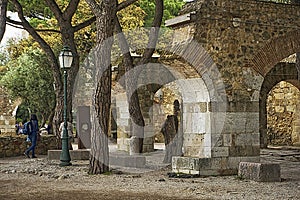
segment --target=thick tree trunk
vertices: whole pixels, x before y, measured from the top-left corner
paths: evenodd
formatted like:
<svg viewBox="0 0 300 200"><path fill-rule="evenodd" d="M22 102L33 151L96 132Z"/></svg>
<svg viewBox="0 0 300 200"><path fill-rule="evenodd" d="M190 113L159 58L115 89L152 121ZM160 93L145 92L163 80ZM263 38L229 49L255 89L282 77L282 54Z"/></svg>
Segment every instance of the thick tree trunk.
<svg viewBox="0 0 300 200"><path fill-rule="evenodd" d="M0 0L0 41L2 41L5 31L6 23L6 18L7 4L7 0Z"/></svg>
<svg viewBox="0 0 300 200"><path fill-rule="evenodd" d="M53 125L52 130L55 136L56 136L57 144L57 148L60 149L62 148L61 139L61 134L59 130L60 124L63 120L63 107L64 105L63 100L63 96L61 93L62 92L57 91L56 94L56 102L55 111L52 124Z"/></svg>
<svg viewBox="0 0 300 200"><path fill-rule="evenodd" d="M108 139L108 135L110 128L111 90L111 49L113 41L113 31L114 23L117 7L117 1L113 0L103 0L98 3L94 0L86 0L96 17L97 37L97 47L95 51L95 65L97 69L95 94L93 103L92 114L92 121L91 144L91 152L89 170L89 174L100 174L109 171L109 158Z"/></svg>
<svg viewBox="0 0 300 200"><path fill-rule="evenodd" d="M296 53L296 67L298 71L298 79L300 82L300 53Z"/></svg>
<svg viewBox="0 0 300 200"><path fill-rule="evenodd" d="M97 174L104 173L109 171L109 156L108 139L108 135L110 124L110 119L111 97L111 67L108 67L102 74L100 79L97 84L96 89L97 87L94 102L94 110L92 110L92 118L93 126L92 124L91 145L91 151L89 173L92 174ZM106 63L101 59L98 60L102 64ZM98 56L102 57L101 55Z"/></svg>

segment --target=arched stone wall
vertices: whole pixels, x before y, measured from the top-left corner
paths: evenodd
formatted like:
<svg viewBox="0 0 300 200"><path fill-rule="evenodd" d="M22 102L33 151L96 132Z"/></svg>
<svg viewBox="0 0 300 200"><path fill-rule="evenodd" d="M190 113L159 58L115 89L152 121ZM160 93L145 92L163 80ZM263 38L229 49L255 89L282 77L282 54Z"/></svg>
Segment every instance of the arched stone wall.
<svg viewBox="0 0 300 200"><path fill-rule="evenodd" d="M223 174L237 169L239 161L259 161L260 148L259 133L260 108L263 108L260 101L261 95L267 88L262 88L264 77L274 65L289 55L299 51L300 6L273 3L251 0L199 0L189 4L182 12L185 16L180 16L178 21L174 20L170 23L174 30L175 40L163 57L172 60L165 69L160 69L156 72L148 71L143 75L140 84L147 85L155 84L162 85L184 77L185 80L196 74L203 80L209 95L210 124L211 138L211 161L204 160L207 168L207 173ZM118 113L125 117L117 124L122 126L126 123L125 131L131 131L127 128L130 123L128 113ZM175 58L178 58L189 65L186 71L179 72ZM128 111L125 103L120 103L120 110ZM162 81L164 76L169 77L167 81ZM122 101L126 102L125 97L121 96ZM199 160L191 159L194 163ZM266 81L270 81L267 77Z"/></svg>
<svg viewBox="0 0 300 200"><path fill-rule="evenodd" d="M260 143L262 148L268 147L267 146L267 98L270 91L275 85L282 81L285 81L293 83L298 82L298 73L295 64L285 63L278 63L275 67L268 72L265 77L260 91L259 106L260 107L259 114L259 121ZM292 84L295 85L297 88L297 84Z"/></svg>
<svg viewBox="0 0 300 200"><path fill-rule="evenodd" d="M186 145L186 149L194 149L188 150L186 155L202 157L210 157L212 153L212 148L213 144L220 140L219 138L225 121L226 101L225 87L217 67L211 58L201 45L195 41L190 41L185 43L176 45L171 48L170 52L182 61L181 71L179 66L178 59L168 63L168 65L164 64L152 63L145 66L138 66L143 68L140 73L138 81L137 89L145 87L139 94L141 103L148 113L149 112L148 105L142 102L154 102L151 98L159 88L151 89L151 85L161 86L174 81L178 84L182 95L183 103L183 118L185 125L187 134L185 135L186 141L190 140L192 142ZM128 113L126 114L128 107L125 94L119 94L116 98L116 105L123 111L118 113L118 125L120 132L124 132L128 135L130 131L130 121ZM122 150L128 150L128 141L121 139L125 135L121 136L118 143ZM145 126L145 135L149 132L153 134L153 127ZM197 77L201 77L201 79L190 79L189 74L192 78ZM166 63L163 57L160 62ZM199 145L196 145L195 140L199 141ZM146 119L149 115L144 113ZM193 124L187 124L194 120ZM229 152L227 146L225 152ZM198 133L197 139L194 139ZM188 68L189 72L185 73ZM122 79L119 80L122 84ZM196 98L198 94L198 99Z"/></svg>
<svg viewBox="0 0 300 200"><path fill-rule="evenodd" d="M286 35L275 38L272 38L270 42L266 43L263 47L258 50L251 60L253 64L253 68L262 75L264 76L279 62L285 58L295 53L300 52L300 30L290 32L286 33Z"/></svg>

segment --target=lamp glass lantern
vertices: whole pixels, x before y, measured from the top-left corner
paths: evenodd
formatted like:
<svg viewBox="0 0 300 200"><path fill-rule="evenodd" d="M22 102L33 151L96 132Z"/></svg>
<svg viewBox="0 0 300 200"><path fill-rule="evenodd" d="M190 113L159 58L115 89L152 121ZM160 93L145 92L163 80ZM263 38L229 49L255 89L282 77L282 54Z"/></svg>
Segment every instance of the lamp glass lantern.
<svg viewBox="0 0 300 200"><path fill-rule="evenodd" d="M66 46L65 45L59 55L59 61L60 67L64 69L68 69L71 68L72 63L73 59L73 55L71 49L68 47Z"/></svg>

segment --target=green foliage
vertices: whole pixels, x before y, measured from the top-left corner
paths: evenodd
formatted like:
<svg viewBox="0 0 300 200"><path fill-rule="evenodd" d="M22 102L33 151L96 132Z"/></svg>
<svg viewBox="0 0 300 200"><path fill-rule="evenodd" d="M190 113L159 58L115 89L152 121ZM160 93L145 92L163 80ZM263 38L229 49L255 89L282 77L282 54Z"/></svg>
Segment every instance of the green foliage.
<svg viewBox="0 0 300 200"><path fill-rule="evenodd" d="M17 123L21 123L20 122L24 123L28 121L29 121L30 117L30 114L28 109L29 105L24 104L26 103L21 103L21 105L19 105L16 116L16 119Z"/></svg>
<svg viewBox="0 0 300 200"><path fill-rule="evenodd" d="M8 55L6 51L4 50L0 51L0 68L2 67L1 66L7 65L6 64L8 61ZM0 73L1 73L1 69L0 69Z"/></svg>
<svg viewBox="0 0 300 200"><path fill-rule="evenodd" d="M53 80L49 65L46 59L46 56L42 53L40 49L32 48L32 47L25 51L16 59L9 61L7 66L8 70L5 74L0 80L0 84L7 88L12 98L21 98L24 105L28 106L31 111L39 113L45 117L51 113L54 107L55 100L55 96L53 86Z"/></svg>
<svg viewBox="0 0 300 200"><path fill-rule="evenodd" d="M179 11L185 3L183 0L164 0L164 13L162 27L164 27L164 24L165 20L172 18L178 15ZM152 23L155 13L155 0L141 0L137 2L138 6L142 8L145 12L147 14L144 19L145 20L144 25L145 23L145 27L151 27Z"/></svg>
<svg viewBox="0 0 300 200"><path fill-rule="evenodd" d="M40 18L43 16L50 18L52 15L45 2L46 1L34 0L19 0L20 4L24 7L23 8L24 15L30 18ZM11 11L15 12L15 10L13 6L9 4L8 9Z"/></svg>
<svg viewBox="0 0 300 200"><path fill-rule="evenodd" d="M118 18L123 29L124 30L130 30L135 29L139 27L143 27L144 25L144 20L143 20L146 16L146 15L145 11L141 8L134 4L133 4L128 7L118 12Z"/></svg>

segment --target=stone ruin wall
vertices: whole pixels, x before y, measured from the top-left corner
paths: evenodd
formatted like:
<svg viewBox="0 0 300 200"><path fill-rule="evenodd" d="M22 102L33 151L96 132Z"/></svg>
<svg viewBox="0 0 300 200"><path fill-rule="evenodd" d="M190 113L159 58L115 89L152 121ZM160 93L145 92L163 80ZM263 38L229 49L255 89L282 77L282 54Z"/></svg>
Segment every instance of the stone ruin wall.
<svg viewBox="0 0 300 200"><path fill-rule="evenodd" d="M300 134L300 91L290 83L282 81L278 84L270 91L269 96L267 102L267 107L268 133L268 143L272 145L292 145L299 144Z"/></svg>
<svg viewBox="0 0 300 200"><path fill-rule="evenodd" d="M26 136L24 135L21 135L17 136L8 136L0 137L0 158L7 157L17 156L21 156L30 145L30 143L26 141ZM52 136L48 135L50 136L41 136L41 140L37 142L36 153L38 155L47 155L48 151L49 150L53 149L57 149L57 141L56 136Z"/></svg>
<svg viewBox="0 0 300 200"><path fill-rule="evenodd" d="M227 115L227 121L223 133L227 133L231 134L230 138L232 144L237 146L231 146L229 155L237 156L247 143L242 143L238 145L237 140L241 135L246 136L240 141L247 141L247 134L253 134L254 141L251 148L245 152L249 155L259 153L259 146L256 146L257 142L259 110L259 94L264 77L258 74L252 67L252 60L256 54L260 49L264 48L267 43L281 37L290 36L295 32L300 25L300 11L299 6L293 5L285 5L248 0L243 1L223 0L199 0L189 5L189 9L185 9L183 14L194 11L196 6L198 9L195 15L195 20L191 24L195 24L195 32L194 39L204 47L217 65L222 76L226 89L229 111ZM261 59L269 59L273 61L280 62L286 55L277 55L272 58L265 58L263 54ZM277 50L286 53L283 49L265 49L271 52ZM242 127L246 124L251 126L244 129L237 127L237 123ZM283 48L280 44L276 48ZM179 28L178 31L184 30Z"/></svg>
<svg viewBox="0 0 300 200"><path fill-rule="evenodd" d="M207 50L214 60L223 76L223 80L226 87L227 96L229 101L250 101L260 89L263 78L251 69L251 60L260 49L274 38L290 35L292 32L297 30L300 25L300 11L299 6L287 5L283 6L279 4L262 2L250 0L240 1L226 0L207 0L205 1L196 1L201 5L201 9L197 12L196 17L195 39ZM271 58L279 62L284 58ZM271 52L275 49L269 49Z"/></svg>
<svg viewBox="0 0 300 200"><path fill-rule="evenodd" d="M16 107L16 102L13 102L9 97L7 93L3 87L0 87L0 130L2 135L5 134L5 135L15 133L15 122L16 124L15 117L13 116L13 112Z"/></svg>
<svg viewBox="0 0 300 200"><path fill-rule="evenodd" d="M186 14L196 10L195 21L187 22L195 24L195 33L194 38L209 54L218 68L221 74L226 91L226 117L223 129L221 134L213 131L211 141L212 145L212 157L210 160L209 170L214 169L234 169L242 160L259 162L260 146L259 119L259 96L264 77L255 70L264 67L260 72L266 72L273 66L289 55L297 52L299 48L297 41L297 32L300 25L300 11L299 6L286 5L249 0L242 1L228 0L198 0L182 13L180 14ZM192 161L198 161L195 159L186 157L187 163L179 167L177 164L184 162L184 158L178 158L178 162L172 163L173 171L180 169L188 169ZM290 37L294 41L295 46L288 46L283 50L280 38ZM199 66L202 73L210 72L208 68ZM268 48L271 41L276 48ZM178 25L175 31L184 31ZM261 63L266 64L261 67ZM203 159L199 163L203 164ZM273 51L278 54L272 54Z"/></svg>

